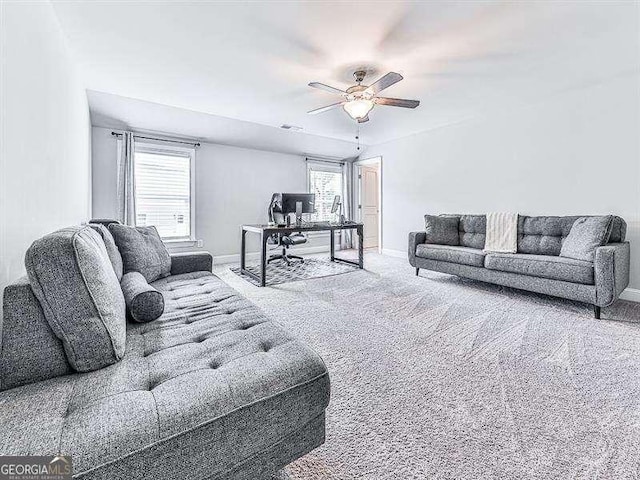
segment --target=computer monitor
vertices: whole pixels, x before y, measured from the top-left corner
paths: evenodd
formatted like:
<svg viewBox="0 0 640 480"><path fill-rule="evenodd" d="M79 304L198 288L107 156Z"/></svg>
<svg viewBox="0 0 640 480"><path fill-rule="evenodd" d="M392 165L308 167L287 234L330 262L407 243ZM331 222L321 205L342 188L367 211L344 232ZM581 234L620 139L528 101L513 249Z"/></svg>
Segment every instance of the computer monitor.
<svg viewBox="0 0 640 480"><path fill-rule="evenodd" d="M302 202L302 213L315 213L315 195L306 193L282 193L282 213L285 214L296 213L296 202Z"/></svg>

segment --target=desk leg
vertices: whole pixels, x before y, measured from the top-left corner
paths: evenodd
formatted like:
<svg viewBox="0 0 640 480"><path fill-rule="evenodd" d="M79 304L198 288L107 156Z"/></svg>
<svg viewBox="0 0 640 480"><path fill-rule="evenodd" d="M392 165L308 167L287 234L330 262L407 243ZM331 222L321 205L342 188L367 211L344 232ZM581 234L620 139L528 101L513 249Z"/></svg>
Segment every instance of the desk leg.
<svg viewBox="0 0 640 480"><path fill-rule="evenodd" d="M266 284L266 264L267 242L268 236L262 233L261 238L261 274L260 279L261 287L264 287Z"/></svg>
<svg viewBox="0 0 640 480"><path fill-rule="evenodd" d="M363 227L364 226L360 225L357 227L358 241L358 258L359 268L361 269L365 268L363 266Z"/></svg>
<svg viewBox="0 0 640 480"><path fill-rule="evenodd" d="M336 233L332 230L329 231L330 235L330 261L335 261L335 238L334 233Z"/></svg>
<svg viewBox="0 0 640 480"><path fill-rule="evenodd" d="M241 233L241 257L240 261L241 265L241 271L245 270L246 250L246 235L247 231L243 229Z"/></svg>

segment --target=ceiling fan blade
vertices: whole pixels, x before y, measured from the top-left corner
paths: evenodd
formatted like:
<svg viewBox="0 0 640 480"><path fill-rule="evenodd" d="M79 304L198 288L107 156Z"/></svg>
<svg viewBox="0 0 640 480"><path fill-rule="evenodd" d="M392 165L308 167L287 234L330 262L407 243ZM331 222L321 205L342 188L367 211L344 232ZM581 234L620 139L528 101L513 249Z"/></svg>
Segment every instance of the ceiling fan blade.
<svg viewBox="0 0 640 480"><path fill-rule="evenodd" d="M337 88L329 86L325 84L318 82L312 82L308 84L311 87L327 91L333 93L341 95L346 95L346 92Z"/></svg>
<svg viewBox="0 0 640 480"><path fill-rule="evenodd" d="M382 97L375 97L374 101L376 104L381 105L400 107L409 108L415 108L420 105L420 101L416 100L398 99L394 98Z"/></svg>
<svg viewBox="0 0 640 480"><path fill-rule="evenodd" d="M309 114L319 114L340 106L344 104L346 102L341 102L319 108L306 112Z"/></svg>
<svg viewBox="0 0 640 480"><path fill-rule="evenodd" d="M366 117L360 118L356 121L359 123L364 123L369 121L369 117L367 115Z"/></svg>
<svg viewBox="0 0 640 480"><path fill-rule="evenodd" d="M381 91L402 80L403 76L395 72L389 72L367 88L366 91L371 94L374 95Z"/></svg>

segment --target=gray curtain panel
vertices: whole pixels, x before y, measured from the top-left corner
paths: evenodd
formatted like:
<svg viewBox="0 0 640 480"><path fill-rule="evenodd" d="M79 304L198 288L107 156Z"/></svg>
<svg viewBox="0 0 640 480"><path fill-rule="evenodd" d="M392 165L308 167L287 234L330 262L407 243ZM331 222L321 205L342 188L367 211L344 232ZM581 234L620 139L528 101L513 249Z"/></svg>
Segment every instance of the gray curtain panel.
<svg viewBox="0 0 640 480"><path fill-rule="evenodd" d="M132 132L124 132L121 141L121 147L118 158L117 198L119 213L119 221L126 225L135 226L135 220L136 216L135 207L135 194L134 155L135 151L134 136Z"/></svg>
<svg viewBox="0 0 640 480"><path fill-rule="evenodd" d="M342 167L342 181L343 179L342 204L343 212L347 221L353 219L353 203L352 199L353 193L353 162L345 162ZM352 230L342 230L340 237L340 245L342 249L353 248Z"/></svg>

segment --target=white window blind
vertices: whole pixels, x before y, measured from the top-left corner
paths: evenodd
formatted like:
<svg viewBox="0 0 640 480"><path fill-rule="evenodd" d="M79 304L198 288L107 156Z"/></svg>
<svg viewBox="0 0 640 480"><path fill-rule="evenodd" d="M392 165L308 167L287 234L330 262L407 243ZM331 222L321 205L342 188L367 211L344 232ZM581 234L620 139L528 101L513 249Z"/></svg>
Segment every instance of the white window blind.
<svg viewBox="0 0 640 480"><path fill-rule="evenodd" d="M175 152L153 152L135 149L135 185L136 207L136 225L141 226L155 226L163 239L176 240L190 239L192 235L191 208L191 167L192 157L189 153Z"/></svg>
<svg viewBox="0 0 640 480"><path fill-rule="evenodd" d="M309 181L309 192L315 194L315 205L316 213L312 215L312 221L329 221L336 220L338 214L332 214L331 211L335 195L342 195L342 173L340 167L333 167L316 166L310 164L308 168Z"/></svg>

